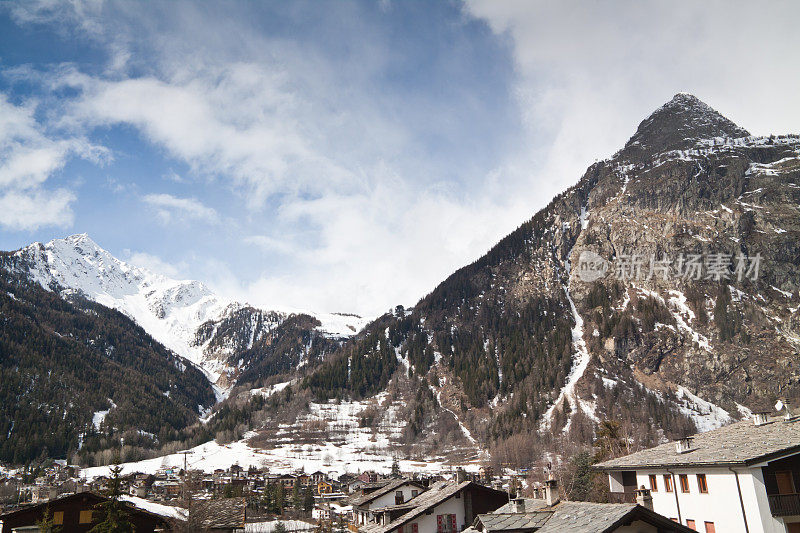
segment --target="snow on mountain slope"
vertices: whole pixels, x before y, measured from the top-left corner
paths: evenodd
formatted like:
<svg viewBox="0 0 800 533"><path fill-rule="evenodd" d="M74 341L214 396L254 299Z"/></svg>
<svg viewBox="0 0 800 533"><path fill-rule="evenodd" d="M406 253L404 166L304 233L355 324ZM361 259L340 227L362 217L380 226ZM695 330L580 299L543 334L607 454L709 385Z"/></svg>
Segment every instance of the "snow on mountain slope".
<svg viewBox="0 0 800 533"><path fill-rule="evenodd" d="M167 348L184 357L200 368L214 385L219 400L226 395L231 386L230 375L236 371L227 361L234 347L223 351L207 349L214 336L204 336L203 342L198 342L198 327L209 322L217 322L247 305L218 296L202 282L187 280L176 280L121 261L99 246L86 234L78 234L61 239L55 239L45 244L35 243L23 248L15 253L29 277L47 289L81 293L88 298L127 315ZM324 335L339 338L350 336L362 328L367 321L355 315L309 313L322 323L317 329ZM264 325L268 328L276 327L291 314L278 311L277 320Z"/></svg>

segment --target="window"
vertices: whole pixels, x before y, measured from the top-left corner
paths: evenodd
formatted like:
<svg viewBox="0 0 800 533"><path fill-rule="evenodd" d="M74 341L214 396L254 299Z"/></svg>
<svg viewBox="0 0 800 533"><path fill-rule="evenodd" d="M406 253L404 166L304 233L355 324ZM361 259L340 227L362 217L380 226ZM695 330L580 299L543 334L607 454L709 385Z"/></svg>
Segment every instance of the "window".
<svg viewBox="0 0 800 533"><path fill-rule="evenodd" d="M688 493L690 492L688 479L688 475L684 474L679 474L679 480L682 494L683 493Z"/></svg>
<svg viewBox="0 0 800 533"><path fill-rule="evenodd" d="M403 491L399 490L400 491L396 491L395 498L395 504L398 505L404 503L404 496Z"/></svg>
<svg viewBox="0 0 800 533"><path fill-rule="evenodd" d="M705 474L697 474L697 479L698 489L700 493L704 493L704 494L708 493L708 488Z"/></svg>
<svg viewBox="0 0 800 533"><path fill-rule="evenodd" d="M688 519L686 521L686 526L691 529L696 531L696 525L695 520L689 519Z"/></svg>
<svg viewBox="0 0 800 533"><path fill-rule="evenodd" d="M663 476L665 488L666 493L667 492L672 492L673 490L672 479L670 475L665 475Z"/></svg>
<svg viewBox="0 0 800 533"><path fill-rule="evenodd" d="M715 533L715 527L713 522L710 522L706 521L705 523L704 521L705 529L705 533Z"/></svg>
<svg viewBox="0 0 800 533"><path fill-rule="evenodd" d="M657 492L657 476L652 474L649 477L650 488L651 492Z"/></svg>
<svg viewBox="0 0 800 533"><path fill-rule="evenodd" d="M453 533L457 531L457 518L455 514L445 514L443 515L437 515L437 533Z"/></svg>
<svg viewBox="0 0 800 533"><path fill-rule="evenodd" d="M411 533L419 533L418 524L416 523L412 523L411 528Z"/></svg>
<svg viewBox="0 0 800 533"><path fill-rule="evenodd" d="M411 495L413 499L414 498L418 496L419 492L418 490L414 489L411 491Z"/></svg>
<svg viewBox="0 0 800 533"><path fill-rule="evenodd" d="M52 517L54 526L55 525L63 525L64 513L63 511L58 511L53 513L53 517Z"/></svg>
<svg viewBox="0 0 800 533"><path fill-rule="evenodd" d="M91 510L81 510L79 514L79 523L82 524L88 524L92 522L93 516L93 511Z"/></svg>

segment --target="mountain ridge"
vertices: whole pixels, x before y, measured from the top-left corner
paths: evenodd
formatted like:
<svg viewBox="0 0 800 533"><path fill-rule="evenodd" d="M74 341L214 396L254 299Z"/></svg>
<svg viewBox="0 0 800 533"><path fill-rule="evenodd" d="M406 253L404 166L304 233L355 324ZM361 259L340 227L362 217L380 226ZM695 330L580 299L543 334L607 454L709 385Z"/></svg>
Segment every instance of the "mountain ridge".
<svg viewBox="0 0 800 533"><path fill-rule="evenodd" d="M309 313L262 310L247 304L220 297L204 284L194 280L176 280L118 259L95 243L85 232L43 243L34 243L13 253L19 260L18 270L49 290L78 291L90 299L108 307L119 310L134 320L169 349L189 360L204 372L214 386L221 401L235 383L239 369L229 361L238 351L249 350L257 336L266 335L292 315ZM313 327L322 335L335 339L345 338L355 333L365 320L355 315L329 314L313 314L320 323ZM256 321L261 326L258 331L251 328L247 339L230 339L213 341L215 326L235 315L243 317L241 327L248 328L247 320Z"/></svg>

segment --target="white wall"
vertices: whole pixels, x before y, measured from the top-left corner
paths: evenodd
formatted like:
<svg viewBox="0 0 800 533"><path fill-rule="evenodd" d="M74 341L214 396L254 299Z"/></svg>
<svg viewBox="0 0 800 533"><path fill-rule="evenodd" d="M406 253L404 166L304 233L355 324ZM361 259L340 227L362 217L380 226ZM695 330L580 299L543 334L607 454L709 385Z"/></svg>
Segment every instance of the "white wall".
<svg viewBox="0 0 800 533"><path fill-rule="evenodd" d="M704 532L704 521L714 522L716 532L733 533L745 533L744 521L735 476L729 469L720 467L711 467L700 469L692 469L680 468L670 469L674 475L673 492L666 492L663 476L669 473L665 470L645 470L637 471L637 487L644 486L650 489L649 474L657 475L658 491L652 492L654 511L668 518L678 518L676 495L679 503L682 522L685 526L687 518L694 520L698 531ZM758 482L752 474L762 475L760 469L737 469L750 533L784 533L785 529L781 522L771 517L762 480ZM705 474L709 493L700 493L696 477L698 473ZM681 492L679 474L688 474L690 493Z"/></svg>
<svg viewBox="0 0 800 533"><path fill-rule="evenodd" d="M402 491L404 496L404 502L408 502L411 498L412 490L416 490L421 493L424 490L417 487L406 484L376 499L369 504L369 509L375 509L391 505L395 505L395 493L398 491Z"/></svg>
<svg viewBox="0 0 800 533"><path fill-rule="evenodd" d="M437 515L455 514L457 519L457 527L459 531L465 527L464 521L465 517L463 496L458 499L454 496L434 508L432 514L429 515L423 514L413 521L404 526L404 532L411 532L411 524L415 522L418 524L418 529L419 533L436 533L437 529Z"/></svg>

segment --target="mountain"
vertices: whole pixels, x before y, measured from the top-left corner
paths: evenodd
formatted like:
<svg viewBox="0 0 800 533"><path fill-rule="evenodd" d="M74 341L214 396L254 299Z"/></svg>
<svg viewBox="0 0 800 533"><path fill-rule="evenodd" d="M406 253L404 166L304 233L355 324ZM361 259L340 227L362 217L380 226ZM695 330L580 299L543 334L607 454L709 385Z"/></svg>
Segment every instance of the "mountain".
<svg viewBox="0 0 800 533"><path fill-rule="evenodd" d="M0 418L0 461L20 464L42 457L68 457L79 451L84 454L93 453L125 442L127 446L151 447L181 438L182 430L196 423L201 411L211 408L215 402L213 390L203 374L184 359L167 350L123 314L73 294L63 298L9 269L14 258L8 253L0 257Z"/></svg>
<svg viewBox="0 0 800 533"><path fill-rule="evenodd" d="M628 143L612 157L591 166L579 181L477 260L454 273L412 308L378 318L303 381L301 387L318 399L346 397L362 398L382 393L389 382L409 379L433 390L441 406L453 414L479 442L507 458L512 443L532 449L563 436L574 442L590 442L600 420L616 420L639 446L724 424L783 397L794 398L800 394L798 307L800 280L800 136L754 137L693 96L681 92L642 122ZM420 434L443 412L431 407L422 410Z"/></svg>
<svg viewBox="0 0 800 533"><path fill-rule="evenodd" d="M355 315L331 314L314 314L264 310L222 298L198 281L176 280L121 261L99 246L85 233L45 243L35 243L12 253L13 269L49 290L65 294L78 293L93 301L121 312L133 320L164 346L190 361L203 371L215 388L219 399L223 399L237 382L242 371L251 365L267 370L257 376L252 371L247 374L253 381L300 364L304 357L317 357L335 345L337 340L349 337L364 326L366 321ZM291 356L285 351L279 354L274 353L273 341L287 333L283 330L295 328L300 314L303 318L308 342L301 346L295 346Z"/></svg>
<svg viewBox="0 0 800 533"><path fill-rule="evenodd" d="M171 280L118 261L82 235L31 246L7 256L7 272L47 288L54 302L81 296L130 316L158 341L204 370L225 398L201 433L223 442L244 438L275 461L314 459L329 466L338 460L351 469L391 456L438 463L487 460L486 449L497 462L524 466L590 443L610 421L629 450L719 426L771 405L779 398L792 402L800 396L798 300L800 296L800 135L754 137L693 96L682 92L650 115L616 155L591 165L579 180L476 261L456 271L410 309L399 307L365 325L356 317L270 311L220 299L200 283Z"/></svg>

